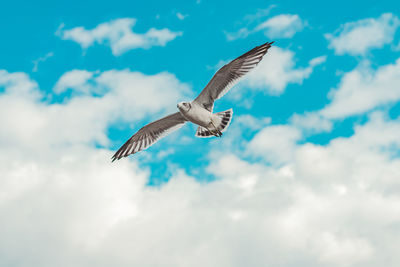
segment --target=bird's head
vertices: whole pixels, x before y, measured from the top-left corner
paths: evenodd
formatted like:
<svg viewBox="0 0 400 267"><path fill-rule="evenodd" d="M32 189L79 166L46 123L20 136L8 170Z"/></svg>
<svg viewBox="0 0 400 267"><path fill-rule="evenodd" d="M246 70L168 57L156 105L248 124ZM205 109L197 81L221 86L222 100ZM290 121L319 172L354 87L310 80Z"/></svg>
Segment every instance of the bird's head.
<svg viewBox="0 0 400 267"><path fill-rule="evenodd" d="M183 112L188 112L191 108L191 103L189 102L181 102L177 104L178 109Z"/></svg>

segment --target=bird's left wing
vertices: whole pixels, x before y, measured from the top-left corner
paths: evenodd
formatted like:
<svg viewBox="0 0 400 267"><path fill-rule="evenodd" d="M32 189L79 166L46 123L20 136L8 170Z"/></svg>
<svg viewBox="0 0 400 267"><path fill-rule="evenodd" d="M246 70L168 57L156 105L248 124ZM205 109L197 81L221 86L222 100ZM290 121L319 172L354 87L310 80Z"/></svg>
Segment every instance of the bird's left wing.
<svg viewBox="0 0 400 267"><path fill-rule="evenodd" d="M237 83L239 79L255 67L261 61L263 57L271 46L273 42L268 42L264 44L256 47L225 65L220 69L216 73L210 81L199 95L194 101L198 103L211 112L213 108L214 101L222 97L226 93Z"/></svg>
<svg viewBox="0 0 400 267"><path fill-rule="evenodd" d="M184 125L187 120L178 112L158 120L151 123L143 127L128 140L112 157L112 161L117 160L147 148L163 137L176 130L180 128Z"/></svg>

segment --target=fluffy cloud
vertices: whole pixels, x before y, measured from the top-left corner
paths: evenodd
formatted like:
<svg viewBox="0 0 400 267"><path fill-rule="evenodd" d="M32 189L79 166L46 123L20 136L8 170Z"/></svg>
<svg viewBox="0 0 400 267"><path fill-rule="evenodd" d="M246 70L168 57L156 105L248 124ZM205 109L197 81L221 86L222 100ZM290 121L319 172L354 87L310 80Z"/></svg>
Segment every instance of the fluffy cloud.
<svg viewBox="0 0 400 267"><path fill-rule="evenodd" d="M118 119L127 122L133 122L151 114L151 116L161 116L176 109L176 103L181 99L186 99L190 93L188 86L179 82L174 75L165 72L150 76L137 72L132 72L128 70L113 70L97 73L79 70L74 70L63 75L57 83L54 90L58 93L62 93L68 88L74 92L80 92L60 103L47 104L40 100L46 97L41 92L35 82L29 79L28 75L21 73L10 73L0 70L0 86L5 86L5 93L0 96L0 104L5 111L0 114L0 124L8 125L0 134L0 139L6 139L5 145L12 146L21 143L27 143L35 149L40 147L57 146L67 146L73 144L99 143L104 145L109 142L106 132L107 126Z"/></svg>
<svg viewBox="0 0 400 267"><path fill-rule="evenodd" d="M270 166L258 163L250 163L232 155L213 155L214 160L208 170L222 178L224 182L237 190L236 194L239 201L230 216L238 223L250 223L260 238L252 237L252 242L263 242L252 247L268 247L269 257L260 257L259 261L264 265L275 265L280 258L282 266L289 266L294 262L306 261L308 266L373 266L392 257L394 252L392 242L398 243L397 237L400 218L392 209L398 210L400 199L397 195L400 189L398 181L400 166L398 154L400 143L397 137L400 133L400 123L399 119L392 121L387 119L380 113L374 113L366 125L356 127L354 135L348 138L335 138L326 146L310 144L294 144L296 130L287 126L268 126L251 140L248 147L250 152L262 156L270 163L274 163L274 153L279 152L286 159L284 164ZM261 153L264 142L268 143L267 152ZM399 259L398 257L391 262L394 267ZM250 219L255 219L259 224Z"/></svg>
<svg viewBox="0 0 400 267"><path fill-rule="evenodd" d="M76 91L88 94L89 92L93 90L93 87L87 82L93 77L93 73L85 70L72 70L62 75L58 81L54 88L54 92L58 94L65 92L68 89L72 89Z"/></svg>
<svg viewBox="0 0 400 267"><path fill-rule="evenodd" d="M264 31L265 35L270 38L290 38L294 36L294 34L300 31L304 28L304 23L298 15L286 14L282 14L275 16L262 23L255 28L255 31Z"/></svg>
<svg viewBox="0 0 400 267"><path fill-rule="evenodd" d="M270 124L271 122L271 118L269 117L265 117L257 118L252 116L248 114L244 114L246 115L239 115L235 116L235 124L243 126L252 130L257 130L261 129L266 125Z"/></svg>
<svg viewBox="0 0 400 267"><path fill-rule="evenodd" d="M400 219L399 176L400 120L390 120L380 113L374 113L365 125L356 126L354 135L347 138L336 138L326 146L310 144L297 144L302 134L292 125L268 125L269 119L262 119L262 128L246 146L248 151L272 164L254 163L233 154L213 151L207 171L218 179L209 183L201 183L178 168L174 170L172 179L161 187L145 187L151 170L139 165L135 158L112 164L108 161L112 151L96 148L89 142L98 139L91 132L94 127L105 136L107 128L96 126L102 117L115 112L130 101L135 101L134 92L145 95L148 86L162 85L163 90L171 82L184 87L170 74L145 75L128 71L112 71L92 74L86 78L92 85L107 87L100 95L80 94L62 104L45 103L37 84L25 74L0 71L0 109L2 130L0 134L0 236L0 266L26 266L34 264L41 266L234 266L291 266L302 262L309 266L398 266L400 261L397 250L400 245L398 236ZM171 103L163 97L157 99L160 111ZM78 141L73 131L88 137L87 143ZM96 119L87 121L85 112L96 114ZM134 116L137 110L133 104L129 113ZM82 101L82 109L76 109L76 101ZM114 109L102 109L110 101ZM83 78L76 88L86 83ZM83 120L77 126L72 123ZM54 136L58 136L58 142L54 142ZM280 159L278 163L271 153ZM262 152L261 146L270 153ZM70 112L71 118L65 117Z"/></svg>
<svg viewBox="0 0 400 267"><path fill-rule="evenodd" d="M291 126L285 125L271 125L273 126L266 127L256 134L250 142L247 147L247 153L252 154L250 155L260 156L264 158L269 162L275 165L279 165L287 162L291 160L292 152L294 150L296 143L301 137L301 132L296 128Z"/></svg>
<svg viewBox="0 0 400 267"><path fill-rule="evenodd" d="M253 88L263 90L271 94L276 95L283 93L288 84L293 83L301 84L303 80L309 77L313 71L314 67L324 63L327 57L323 56L312 59L307 67L303 68L295 66L295 55L292 51L274 46L269 50L267 55L253 71L246 75L243 81L243 85Z"/></svg>
<svg viewBox="0 0 400 267"><path fill-rule="evenodd" d="M380 108L386 108L392 106L400 100L400 59L397 59L394 63L380 66L376 69L372 68L371 64L368 60L361 61L359 65L354 69L348 72L344 73L337 87L331 90L328 95L330 101L323 109L312 112L308 112L302 115L294 114L290 120L291 124L309 133L327 132L332 129L333 120L364 114Z"/></svg>
<svg viewBox="0 0 400 267"><path fill-rule="evenodd" d="M182 32L174 32L166 28L161 30L153 28L149 29L147 32L142 34L133 32L131 28L135 25L136 20L132 18L122 18L99 24L94 29L88 30L83 27L77 27L70 29L63 29L63 24L57 32L57 34L64 40L71 40L80 44L82 49L86 49L96 43L110 45L113 55L118 56L132 49L141 48L147 49L153 46L164 46L169 42L173 40L178 36L182 35Z"/></svg>
<svg viewBox="0 0 400 267"><path fill-rule="evenodd" d="M332 121L324 117L318 112L306 112L306 113L299 115L301 114L294 114L290 119L291 124L310 133L329 132L332 128L333 126Z"/></svg>
<svg viewBox="0 0 400 267"><path fill-rule="evenodd" d="M321 112L322 115L328 118L341 118L366 112L383 105L387 104L394 103L400 100L400 59L397 59L395 63L381 66L375 70L371 68L368 62L363 62L355 69L347 73L345 73L337 89L332 90L329 95L331 99L331 103L326 106Z"/></svg>
<svg viewBox="0 0 400 267"><path fill-rule="evenodd" d="M35 96L39 96L40 94L38 91L38 86L36 82L31 80L27 74L20 72L10 73L5 70L0 70L0 88L4 89L4 94L9 94L13 93L17 95L34 97Z"/></svg>
<svg viewBox="0 0 400 267"><path fill-rule="evenodd" d="M269 38L289 38L293 37L296 33L301 31L304 27L306 23L296 14L281 14L272 17L261 23L255 26L252 29L248 27L244 27L240 29L236 32L232 33L225 32L226 37L228 41L235 40L241 38L245 38L249 35L258 32L262 32ZM257 18L252 18L251 20L255 20ZM259 16L255 16L258 18L259 20ZM266 11L269 12L269 9Z"/></svg>
<svg viewBox="0 0 400 267"><path fill-rule="evenodd" d="M374 48L380 48L387 44L392 43L394 35L397 29L400 25L400 21L397 16L390 13L386 13L377 18L370 18L344 24L333 34L326 34L325 36L329 42L329 47L335 50L335 54L341 55L345 54L356 55L365 55L370 50Z"/></svg>

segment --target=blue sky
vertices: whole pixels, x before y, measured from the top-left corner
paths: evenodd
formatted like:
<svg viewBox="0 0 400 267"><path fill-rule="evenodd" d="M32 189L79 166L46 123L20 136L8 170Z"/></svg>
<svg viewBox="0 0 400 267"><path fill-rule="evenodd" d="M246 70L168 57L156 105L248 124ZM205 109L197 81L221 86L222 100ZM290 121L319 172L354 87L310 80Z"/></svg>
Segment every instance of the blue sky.
<svg viewBox="0 0 400 267"><path fill-rule="evenodd" d="M398 266L400 259L392 249L399 246L400 104L400 6L394 1L223 1L194 0L190 1L87 1L83 3L72 1L18 1L3 3L0 13L0 123L4 126L0 138L0 203L1 229L0 266L70 266L70 259L78 266L138 265L143 266L210 266L210 260L220 266L304 265L309 266ZM111 164L110 157L130 136L147 123L176 111L176 103L194 98L222 65L256 46L274 40L274 45L257 68L246 77L214 106L216 112L234 108L233 122L221 138L201 139L194 137L196 126L188 125L144 151ZM69 252L49 256L49 247ZM43 239L37 253L30 249ZM264 250L275 252L267 258ZM150 257L149 250L154 250L155 257Z"/></svg>

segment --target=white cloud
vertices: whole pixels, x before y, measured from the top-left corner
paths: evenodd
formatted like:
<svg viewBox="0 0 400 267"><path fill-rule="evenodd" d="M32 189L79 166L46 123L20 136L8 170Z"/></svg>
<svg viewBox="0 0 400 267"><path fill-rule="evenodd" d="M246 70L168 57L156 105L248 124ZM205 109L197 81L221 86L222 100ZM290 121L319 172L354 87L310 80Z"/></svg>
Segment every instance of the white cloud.
<svg viewBox="0 0 400 267"><path fill-rule="evenodd" d="M269 257L257 259L264 265L274 265L278 259L285 259L281 266L290 266L292 262L307 261L307 266L374 266L392 257L391 265L395 266L400 259L393 248L394 242L398 243L398 227L400 220L399 213L395 214L392 209L399 210L400 199L396 196L400 189L397 177L400 175L400 161L398 157L393 157L393 152L399 151L400 142L397 137L400 133L400 120L391 121L384 118L380 113L373 115L366 125L356 127L354 135L348 138L339 138L332 140L326 147L311 144L293 145L293 131L287 126L267 126L265 130L276 133L261 138L263 130L249 144L248 150L262 151L262 142L268 142L275 148L270 153L263 152L265 159L270 160L280 148L288 153L284 153L285 164L269 167L263 164L244 161L232 155L213 155L214 160L209 169L228 185L236 189L235 195L240 199L233 210L240 215L236 223L251 223L251 227L261 238L251 237L252 242L262 242L262 247L268 247ZM251 218L257 220L260 224L254 223ZM279 143L274 147L273 142Z"/></svg>
<svg viewBox="0 0 400 267"><path fill-rule="evenodd" d="M88 30L83 27L77 27L70 29L63 29L63 24L56 34L60 36L64 40L71 40L81 44L82 49L86 49L96 43L110 45L113 55L118 56L132 49L141 48L147 49L153 46L165 46L166 44L182 34L182 32L174 32L168 29L160 29L150 28L147 32L142 34L133 32L132 27L136 24L136 19L130 18L122 18L102 23L96 26L94 29Z"/></svg>
<svg viewBox="0 0 400 267"><path fill-rule="evenodd" d="M47 53L45 56L42 57L39 57L39 58L33 61L34 66L32 70L33 72L37 72L39 63L41 62L45 62L48 59L54 56L54 53L52 52Z"/></svg>
<svg viewBox="0 0 400 267"><path fill-rule="evenodd" d="M251 116L253 115L246 114L244 115L239 115L235 116L235 124L237 124L250 129L253 130L258 130L262 128L271 123L271 118L269 117L264 117L258 118Z"/></svg>
<svg viewBox="0 0 400 267"><path fill-rule="evenodd" d="M390 195L400 190L397 184L396 179L400 162L397 152L400 150L400 142L398 135L400 132L400 120L398 119L393 121L389 120L381 113L374 113L370 115L369 122L362 126L359 125L355 127L355 134L348 138L337 138L332 140L327 147L309 144L301 146L295 153L297 153L297 171L301 174L307 174L307 177L323 187L337 184L338 193L345 194L350 190L355 193L360 193L360 191L373 192L386 195Z"/></svg>
<svg viewBox="0 0 400 267"><path fill-rule="evenodd" d="M0 86L5 86L5 93L0 96L0 106L6 111L0 114L0 125L8 125L0 134L0 139L9 140L3 145L14 146L20 143L27 143L34 149L51 146L61 147L73 144L87 144L98 143L106 145L109 141L105 132L109 124L117 120L122 120L126 122L133 122L148 116L162 116L176 110L176 104L181 99L187 99L190 92L188 86L179 82L174 75L165 72L154 75L145 75L141 73L127 70L114 70L97 73L75 70L64 74L57 83L55 90L60 93L67 88L81 92L85 90L85 94L72 94L72 97L62 103L47 104L41 101L43 95L35 82L31 81L27 75L22 73L10 73L0 70ZM100 93L93 97L90 93Z"/></svg>
<svg viewBox="0 0 400 267"><path fill-rule="evenodd" d="M291 38L298 32L302 31L306 24L297 14L281 14L272 17L261 23L251 28L249 26L243 27L237 31L232 33L225 32L226 37L228 41L232 41L241 38L245 38L249 35L258 32L262 32L269 38ZM246 16L247 20L250 20L250 22L257 20L269 13L270 9L275 6L271 6L269 9L263 10L259 13L255 15L251 16Z"/></svg>
<svg viewBox="0 0 400 267"><path fill-rule="evenodd" d="M89 85L87 81L93 77L93 73L85 70L72 70L62 75L58 81L57 82L54 88L54 92L58 94L65 92L68 89L72 89L72 87L75 91L79 91L87 94L92 90L92 86Z"/></svg>
<svg viewBox="0 0 400 267"><path fill-rule="evenodd" d="M184 20L187 16L188 18L188 14L185 15L179 12L177 12L176 15L179 20Z"/></svg>
<svg viewBox="0 0 400 267"><path fill-rule="evenodd" d="M309 65L312 67L313 67L317 66L326 62L327 56L320 56L315 58L314 58L309 61Z"/></svg>
<svg viewBox="0 0 400 267"><path fill-rule="evenodd" d="M122 118L129 120L133 118L139 118L149 114L154 114L164 110L176 112L176 103L182 100L188 100L192 98L192 93L187 85L181 83L172 73L164 72L154 75L145 75L139 72L132 72L128 70L110 70L102 73L95 78L95 82L101 87L110 88L113 90L107 95L114 105L114 109L118 109L121 113Z"/></svg>
<svg viewBox="0 0 400 267"><path fill-rule="evenodd" d="M39 87L25 74L0 71L0 86L6 89L0 93L0 123L2 127L0 134L0 227L0 266L28 266L34 264L45 267L54 266L150 266L289 266L303 262L308 266L354 266L373 267L377 266L397 267L399 263L400 186L399 181L400 120L389 120L380 113L374 113L366 124L357 126L353 136L333 139L327 146L296 143L301 135L296 127L285 125L265 126L248 145L249 151L271 161L270 155L254 144L264 147L279 158L281 163L274 165L248 162L235 155L213 151L208 171L219 179L209 183L200 183L178 168L169 182L159 188L145 187L151 169L140 167L135 158L112 164L108 161L112 151L96 148L88 142L79 142L72 131L76 131L94 141L97 137L91 134L91 129L96 127L103 136L108 129L96 126L103 115L116 112L117 107L107 113L102 108L113 95L126 106L124 98L135 101L134 92L144 86L171 85L170 90L181 84L169 74L148 76L130 71L112 71L94 74L89 80L110 88L100 96L79 95L61 105L42 102ZM96 114L96 119L86 121L85 112ZM159 100L162 109L170 104L162 96ZM82 109L75 109L77 100L86 102ZM57 121L48 119L57 107ZM72 111L70 121L62 115ZM82 121L82 125L72 125L71 121ZM132 104L131 116L137 112ZM53 137L58 135L59 141L55 143ZM91 104L98 101L100 105Z"/></svg>
<svg viewBox="0 0 400 267"><path fill-rule="evenodd" d="M370 50L376 48L381 48L386 44L392 43L395 32L400 25L400 21L397 16L390 13L386 13L377 18L373 18L363 19L358 21L346 23L333 34L326 34L325 36L329 42L329 47L335 50L335 54L341 55L345 54L356 55L365 55Z"/></svg>
<svg viewBox="0 0 400 267"><path fill-rule="evenodd" d="M347 73L345 73L337 89L331 91L329 95L332 100L321 112L322 115L328 118L341 118L364 113L373 109L387 104L394 103L400 100L400 59L397 59L395 63L381 66L378 69L374 70L370 67L368 62L363 62L355 69Z"/></svg>
<svg viewBox="0 0 400 267"><path fill-rule="evenodd" d="M256 68L243 78L243 84L252 88L264 90L271 94L278 95L283 93L288 84L293 83L301 84L303 80L309 77L313 71L314 67L325 62L326 58L325 56L318 57L313 59L309 62L309 66L303 68L295 66L295 55L292 51L273 46L265 57Z"/></svg>
<svg viewBox="0 0 400 267"><path fill-rule="evenodd" d="M236 113L234 108L234 113L233 120L229 127L228 131L224 133L223 138L215 140L210 140L210 150L217 151L229 153L247 154L243 152L245 152L247 144L246 138L250 138L251 137L266 126L271 124L272 119L269 117L256 117L252 115L248 114L240 114Z"/></svg>
<svg viewBox="0 0 400 267"><path fill-rule="evenodd" d="M14 73L10 73L5 70L0 70L0 87L4 88L6 94L14 93L14 94L22 96L37 97L41 95L37 90L38 86L36 82L32 81L26 73L18 72Z"/></svg>
<svg viewBox="0 0 400 267"><path fill-rule="evenodd" d="M233 33L225 32L224 33L228 41L231 41L242 38L246 38L251 32L248 28L244 27Z"/></svg>
<svg viewBox="0 0 400 267"><path fill-rule="evenodd" d="M255 31L264 31L265 35L270 38L290 38L294 36L294 34L300 31L304 28L304 23L298 15L288 14L281 14L271 18L260 24L255 28Z"/></svg>
<svg viewBox="0 0 400 267"><path fill-rule="evenodd" d="M292 125L296 126L296 127L312 133L327 132L331 131L333 126L332 122L328 119L324 117L318 112L307 112L301 115L299 114L294 114L290 119Z"/></svg>
<svg viewBox="0 0 400 267"><path fill-rule="evenodd" d="M279 165L287 162L292 160L293 152L297 142L301 137L301 132L296 128L291 126L283 125L271 125L273 126L266 127L256 134L248 145L247 149L247 153L257 156L261 156L271 163L275 165Z"/></svg>
<svg viewBox="0 0 400 267"><path fill-rule="evenodd" d="M256 22L260 21L261 20L270 14L271 10L277 7L276 5L272 4L267 7L268 8L262 9L257 9L257 12L253 13L254 14L249 14L243 17L244 18L240 21L245 21L249 23Z"/></svg>

